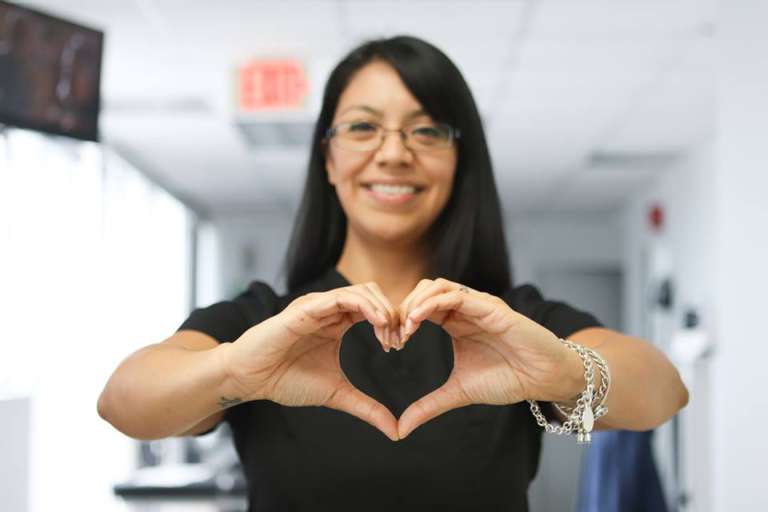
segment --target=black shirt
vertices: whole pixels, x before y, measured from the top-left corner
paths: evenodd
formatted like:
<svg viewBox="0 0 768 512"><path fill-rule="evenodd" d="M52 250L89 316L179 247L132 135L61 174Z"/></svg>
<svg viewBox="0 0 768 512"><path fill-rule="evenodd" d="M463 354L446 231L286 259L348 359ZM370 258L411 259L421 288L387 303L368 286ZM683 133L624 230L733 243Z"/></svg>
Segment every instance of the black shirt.
<svg viewBox="0 0 768 512"><path fill-rule="evenodd" d="M287 407L268 400L257 400L226 409L224 420L230 425L249 488L249 512L266 511L344 510L421 511L438 508L443 511L527 511L527 488L537 472L542 434L525 401L512 405L472 405L449 411L420 426L402 441L393 442L369 424L344 412L316 406ZM353 325L342 339L340 358L342 370L354 385L389 408L397 419L409 404L445 383L453 367L453 352L449 334L426 320L402 351L384 352L367 321ZM283 310L296 297L314 291L323 291L351 285L335 268L331 268L318 279L289 295L279 296L265 282L255 281L235 299L194 310L178 329L193 329L206 333L221 342L234 342L246 329ZM602 325L594 316L562 302L545 300L535 286L523 283L500 296L515 310L565 338L582 328ZM552 409L543 404L550 417Z"/></svg>

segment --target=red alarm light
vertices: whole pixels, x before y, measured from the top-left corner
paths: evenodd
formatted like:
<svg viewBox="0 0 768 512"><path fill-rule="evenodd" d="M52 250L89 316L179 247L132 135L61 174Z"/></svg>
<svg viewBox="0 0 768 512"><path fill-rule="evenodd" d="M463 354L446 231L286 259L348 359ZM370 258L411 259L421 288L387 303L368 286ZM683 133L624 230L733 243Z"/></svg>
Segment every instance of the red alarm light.
<svg viewBox="0 0 768 512"><path fill-rule="evenodd" d="M651 228L655 231L659 231L663 228L664 218L664 211L662 207L655 203L649 210L649 221Z"/></svg>

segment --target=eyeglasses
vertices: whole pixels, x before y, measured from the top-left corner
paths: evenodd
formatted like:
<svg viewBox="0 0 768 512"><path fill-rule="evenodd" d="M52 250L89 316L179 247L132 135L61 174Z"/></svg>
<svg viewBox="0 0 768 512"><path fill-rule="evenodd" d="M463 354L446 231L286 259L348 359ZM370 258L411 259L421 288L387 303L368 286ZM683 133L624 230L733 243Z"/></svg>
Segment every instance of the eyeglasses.
<svg viewBox="0 0 768 512"><path fill-rule="evenodd" d="M403 128L387 130L377 123L366 121L356 121L337 124L326 131L326 139L331 141L340 148L356 151L369 151L378 149L383 143L386 132L399 132L404 145L409 149L420 152L450 148L460 136L460 131L444 123L420 123Z"/></svg>

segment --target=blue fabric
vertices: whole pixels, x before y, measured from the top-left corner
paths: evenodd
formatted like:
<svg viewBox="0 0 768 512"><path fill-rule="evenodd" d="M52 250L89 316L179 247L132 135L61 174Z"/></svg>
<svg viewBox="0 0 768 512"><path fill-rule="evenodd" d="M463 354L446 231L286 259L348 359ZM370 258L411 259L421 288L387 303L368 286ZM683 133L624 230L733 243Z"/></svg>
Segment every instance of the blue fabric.
<svg viewBox="0 0 768 512"><path fill-rule="evenodd" d="M654 430L644 432L626 431L593 431L591 444L585 452L576 511L581 512L668 512L667 506L654 460L651 443Z"/></svg>

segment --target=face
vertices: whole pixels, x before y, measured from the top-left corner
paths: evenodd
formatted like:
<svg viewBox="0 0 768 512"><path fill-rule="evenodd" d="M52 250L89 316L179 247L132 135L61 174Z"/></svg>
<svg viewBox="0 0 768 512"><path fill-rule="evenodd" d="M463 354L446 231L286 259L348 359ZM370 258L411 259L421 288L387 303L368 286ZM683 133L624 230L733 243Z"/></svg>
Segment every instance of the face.
<svg viewBox="0 0 768 512"><path fill-rule="evenodd" d="M364 239L384 240L389 243L410 244L420 240L445 206L451 193L457 159L456 146L428 151L413 151L405 147L399 132L387 132L379 149L362 152L339 148L331 138L326 155L326 166L329 182L333 184L348 221L348 228ZM361 122L375 123L392 130L432 121L390 65L379 61L374 61L361 68L353 77L341 96L332 123ZM377 183L416 186L415 193L398 193L406 189L383 189L371 185Z"/></svg>

